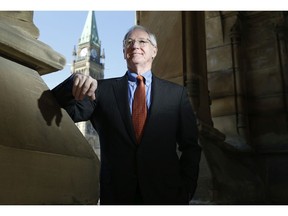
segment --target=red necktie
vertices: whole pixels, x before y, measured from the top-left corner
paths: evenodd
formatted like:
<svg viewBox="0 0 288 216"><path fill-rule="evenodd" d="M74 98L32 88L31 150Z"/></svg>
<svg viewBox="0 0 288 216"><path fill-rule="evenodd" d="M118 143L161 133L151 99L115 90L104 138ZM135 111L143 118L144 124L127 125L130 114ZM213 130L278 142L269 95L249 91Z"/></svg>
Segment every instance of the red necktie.
<svg viewBox="0 0 288 216"><path fill-rule="evenodd" d="M133 103L132 110L132 119L135 133L137 142L139 144L141 140L143 133L143 131L147 115L146 96L145 91L145 87L144 80L143 76L138 75L137 78L137 82L138 82L136 90L135 90Z"/></svg>

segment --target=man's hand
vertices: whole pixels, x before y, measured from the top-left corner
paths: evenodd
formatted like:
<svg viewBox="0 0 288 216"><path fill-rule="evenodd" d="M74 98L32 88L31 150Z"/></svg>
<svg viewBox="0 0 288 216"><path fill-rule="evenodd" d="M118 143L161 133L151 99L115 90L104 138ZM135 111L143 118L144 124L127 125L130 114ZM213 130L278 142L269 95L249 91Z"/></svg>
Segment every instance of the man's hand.
<svg viewBox="0 0 288 216"><path fill-rule="evenodd" d="M75 73L73 81L73 86L72 93L76 101L77 100L83 100L85 96L87 96L91 99L89 100L94 100L96 99L95 92L97 88L97 80L94 79L90 76L84 75L80 73Z"/></svg>

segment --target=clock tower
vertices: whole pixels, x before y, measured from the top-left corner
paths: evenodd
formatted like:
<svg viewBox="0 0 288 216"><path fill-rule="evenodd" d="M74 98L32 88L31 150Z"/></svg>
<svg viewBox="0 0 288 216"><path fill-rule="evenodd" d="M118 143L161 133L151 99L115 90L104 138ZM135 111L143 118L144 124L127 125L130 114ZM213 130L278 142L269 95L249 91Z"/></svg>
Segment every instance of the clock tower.
<svg viewBox="0 0 288 216"><path fill-rule="evenodd" d="M79 72L92 77L98 80L104 78L104 62L105 58L104 49L101 53L101 42L98 35L98 31L95 16L94 11L89 11L86 20L77 48L77 50L75 46L73 52L74 60L71 69L73 73ZM91 146L100 159L100 149L99 138L97 133L94 129L90 121L85 122L80 122L76 124L79 129L88 141Z"/></svg>

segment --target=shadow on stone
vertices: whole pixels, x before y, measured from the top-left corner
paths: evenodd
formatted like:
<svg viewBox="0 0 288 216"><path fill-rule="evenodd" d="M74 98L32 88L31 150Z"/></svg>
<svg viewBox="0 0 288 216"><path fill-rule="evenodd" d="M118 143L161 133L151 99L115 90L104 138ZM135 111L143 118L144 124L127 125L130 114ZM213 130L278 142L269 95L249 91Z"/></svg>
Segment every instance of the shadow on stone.
<svg viewBox="0 0 288 216"><path fill-rule="evenodd" d="M40 98L38 100L38 107L40 110L40 111L48 126L51 126L52 122L55 116L55 122L58 127L60 126L61 120L63 116L61 110L60 106L58 106L55 100L51 97L51 93L50 90L47 90L42 93Z"/></svg>

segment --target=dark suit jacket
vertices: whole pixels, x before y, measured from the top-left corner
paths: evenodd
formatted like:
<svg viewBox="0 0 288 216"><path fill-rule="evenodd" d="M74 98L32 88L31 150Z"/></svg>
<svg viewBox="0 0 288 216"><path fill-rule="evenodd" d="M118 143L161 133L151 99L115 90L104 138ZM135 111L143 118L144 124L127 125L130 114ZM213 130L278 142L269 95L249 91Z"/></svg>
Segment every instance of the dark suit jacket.
<svg viewBox="0 0 288 216"><path fill-rule="evenodd" d="M148 116L141 144L136 144L128 101L128 82L127 75L122 77L104 80L99 80L96 95L96 100L92 102L86 99L80 102L75 101L71 95L72 79L68 79L52 90L58 101L66 110L75 122L90 120L97 131L100 139L101 157L100 190L100 204L133 204L135 200L135 194L140 191L144 204L188 204L188 193L193 194L195 190L197 182L201 149L198 144L196 121L187 93L184 87L158 78L153 75L151 93L151 106L148 112ZM180 159L176 151L177 143L181 154Z"/></svg>

